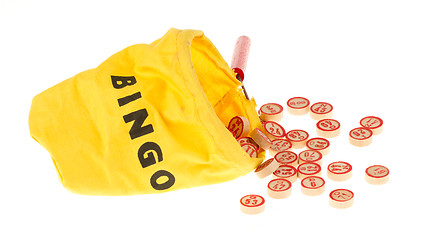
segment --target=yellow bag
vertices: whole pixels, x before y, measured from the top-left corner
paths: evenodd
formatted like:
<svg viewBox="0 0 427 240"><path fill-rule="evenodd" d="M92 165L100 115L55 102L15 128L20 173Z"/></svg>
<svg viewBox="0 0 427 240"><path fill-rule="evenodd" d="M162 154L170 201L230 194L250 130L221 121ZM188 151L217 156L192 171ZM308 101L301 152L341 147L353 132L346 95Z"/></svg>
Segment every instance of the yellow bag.
<svg viewBox="0 0 427 240"><path fill-rule="evenodd" d="M34 97L29 116L30 135L45 148L51 155L61 181L65 188L75 193L91 195L125 195L163 192L227 181L249 173L264 159L264 152L257 158L250 158L240 146L226 127L230 119L237 115L248 118L252 129L261 125L255 109L256 104L253 98L249 102L242 93L241 84L215 47L204 35L202 31L170 29L166 35L151 44L140 44L129 47L113 55L95 69L85 71L50 88Z"/></svg>

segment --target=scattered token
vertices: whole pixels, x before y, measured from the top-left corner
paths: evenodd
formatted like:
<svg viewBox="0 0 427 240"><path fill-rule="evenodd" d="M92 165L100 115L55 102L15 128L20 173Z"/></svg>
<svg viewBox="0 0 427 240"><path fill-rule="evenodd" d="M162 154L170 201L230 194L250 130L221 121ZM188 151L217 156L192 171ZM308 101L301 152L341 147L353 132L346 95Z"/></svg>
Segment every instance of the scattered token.
<svg viewBox="0 0 427 240"><path fill-rule="evenodd" d="M241 137L237 139L237 142L242 146L243 144L248 143L253 144L258 150L259 148L259 147L257 143L250 137Z"/></svg>
<svg viewBox="0 0 427 240"><path fill-rule="evenodd" d="M323 156L327 155L329 152L330 147L330 143L327 139L323 138L312 138L307 141L306 146L309 149L315 150L319 151L322 155Z"/></svg>
<svg viewBox="0 0 427 240"><path fill-rule="evenodd" d="M288 151L283 151L278 153L274 156L274 157L276 161L283 165L289 165L295 167L298 165L298 157L294 152Z"/></svg>
<svg viewBox="0 0 427 240"><path fill-rule="evenodd" d="M375 135L380 134L383 130L383 121L381 118L373 116L369 116L362 119L361 118L360 124L361 126L369 129L372 130L373 134Z"/></svg>
<svg viewBox="0 0 427 240"><path fill-rule="evenodd" d="M272 143L271 141L260 129L256 128L251 132L251 134L250 135L254 141L258 144L258 146L265 150L268 150L270 147Z"/></svg>
<svg viewBox="0 0 427 240"><path fill-rule="evenodd" d="M291 141L293 148L300 149L300 148L304 148L308 138L309 138L309 134L306 131L302 130L290 130L286 135L287 139L290 141Z"/></svg>
<svg viewBox="0 0 427 240"><path fill-rule="evenodd" d="M268 187L267 194L272 198L277 199L281 199L289 197L291 194L292 183L289 181L288 180L279 178L280 179L274 179L269 182L267 186Z"/></svg>
<svg viewBox="0 0 427 240"><path fill-rule="evenodd" d="M333 114L333 108L331 104L324 102L320 102L313 104L310 109L310 116L315 120L319 120L324 119L331 118Z"/></svg>
<svg viewBox="0 0 427 240"><path fill-rule="evenodd" d="M351 191L347 189L334 189L329 195L329 202L332 207L341 209L350 207L353 205L354 193Z"/></svg>
<svg viewBox="0 0 427 240"><path fill-rule="evenodd" d="M313 163L303 163L298 166L297 171L298 177L299 179L303 179L307 177L314 176L320 176L321 174L321 167L319 164Z"/></svg>
<svg viewBox="0 0 427 240"><path fill-rule="evenodd" d="M269 103L262 105L259 111L259 115L262 120L267 121L271 121L280 122L283 116L283 108L280 104L274 103Z"/></svg>
<svg viewBox="0 0 427 240"><path fill-rule="evenodd" d="M277 139L272 141L272 144L269 150L269 152L271 156L275 156L278 152L280 152L284 151L289 150L292 148L292 144L289 140L285 139Z"/></svg>
<svg viewBox="0 0 427 240"><path fill-rule="evenodd" d="M245 152L252 158L257 158L258 156L258 152L256 146L252 145L254 144L248 143L246 143L240 146L245 150Z"/></svg>
<svg viewBox="0 0 427 240"><path fill-rule="evenodd" d="M248 119L244 117L238 116L234 116L230 121L228 127L229 131L232 132L235 138L239 138L242 136L247 136L250 130L250 125Z"/></svg>
<svg viewBox="0 0 427 240"><path fill-rule="evenodd" d="M365 172L365 178L368 183L376 185L380 185L385 183L388 182L389 178L389 170L387 167L379 165L374 165L369 167L368 167Z"/></svg>
<svg viewBox="0 0 427 240"><path fill-rule="evenodd" d="M270 158L272 159L269 159L260 164L255 170L256 175L261 179L266 177L274 172L280 165L274 158Z"/></svg>
<svg viewBox="0 0 427 240"><path fill-rule="evenodd" d="M328 165L327 170L327 175L329 179L336 181L343 181L347 180L352 177L352 167L349 163L341 161L337 161L339 162L334 162Z"/></svg>
<svg viewBox="0 0 427 240"><path fill-rule="evenodd" d="M299 153L301 154L298 155L299 163L299 164L306 163L316 163L320 165L322 164L322 154L319 152L320 151L308 149L310 150L305 150Z"/></svg>
<svg viewBox="0 0 427 240"><path fill-rule="evenodd" d="M293 166L287 165L281 165L273 172L273 176L276 178L281 178L286 179L293 183L297 180L297 171Z"/></svg>
<svg viewBox="0 0 427 240"><path fill-rule="evenodd" d="M318 176L310 176L301 180L301 190L305 195L314 196L322 194L325 190L325 183L324 179Z"/></svg>
<svg viewBox="0 0 427 240"><path fill-rule="evenodd" d="M267 137L272 140L278 139L282 139L284 138L286 133L284 128L279 124L275 122L271 121L266 121L263 126L264 129Z"/></svg>
<svg viewBox="0 0 427 240"><path fill-rule="evenodd" d="M262 212L265 208L265 200L262 196L253 194L249 195L247 195L241 198L240 201L240 208L243 213L250 214L257 214Z"/></svg>
<svg viewBox="0 0 427 240"><path fill-rule="evenodd" d="M359 128L352 129L349 133L349 140L351 144L355 146L362 147L367 146L371 144L373 139L373 133L370 129L362 127L357 127Z"/></svg>
<svg viewBox="0 0 427 240"><path fill-rule="evenodd" d="M309 111L310 102L308 99L301 97L296 97L289 99L287 102L287 109L290 114L295 115L303 115L308 113Z"/></svg>
<svg viewBox="0 0 427 240"><path fill-rule="evenodd" d="M338 136L340 133L340 124L337 120L331 119L321 119L317 124L317 134L322 137L327 138L332 138Z"/></svg>

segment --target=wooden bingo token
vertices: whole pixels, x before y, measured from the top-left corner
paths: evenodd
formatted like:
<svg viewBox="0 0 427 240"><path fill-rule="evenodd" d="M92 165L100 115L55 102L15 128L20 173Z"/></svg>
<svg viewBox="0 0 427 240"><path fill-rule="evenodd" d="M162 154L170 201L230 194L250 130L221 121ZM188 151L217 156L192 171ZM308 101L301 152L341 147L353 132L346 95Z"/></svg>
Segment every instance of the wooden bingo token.
<svg viewBox="0 0 427 240"><path fill-rule="evenodd" d="M272 141L272 144L269 150L270 155L273 156L274 156L279 152L290 150L292 148L292 144L289 140L285 139L277 139Z"/></svg>
<svg viewBox="0 0 427 240"><path fill-rule="evenodd" d="M291 141L293 148L297 149L304 148L308 138L309 138L309 134L306 131L302 130L290 130L286 135L287 139L290 141Z"/></svg>
<svg viewBox="0 0 427 240"><path fill-rule="evenodd" d="M271 121L280 122L283 116L283 108L280 104L274 103L269 103L262 105L259 111L259 115L262 120L267 121Z"/></svg>
<svg viewBox="0 0 427 240"><path fill-rule="evenodd" d="M325 183L324 179L318 176L310 176L301 180L301 190L303 194L311 196L314 196L322 194L325 190Z"/></svg>
<svg viewBox="0 0 427 240"><path fill-rule="evenodd" d="M314 104L313 104L310 109L310 114L311 118L315 120L319 120L324 119L331 118L333 114L333 108L331 104L324 102L319 102Z"/></svg>
<svg viewBox="0 0 427 240"><path fill-rule="evenodd" d="M332 138L338 136L340 133L340 124L337 120L331 119L323 119L319 121L318 122L316 126L317 126L317 134L322 137L327 138Z"/></svg>
<svg viewBox="0 0 427 240"><path fill-rule="evenodd" d="M269 139L273 140L278 139L282 139L284 138L286 133L284 128L279 124L275 122L271 121L266 121L263 126L264 132Z"/></svg>
<svg viewBox="0 0 427 240"><path fill-rule="evenodd" d="M228 127L229 131L232 132L235 138L239 138L242 136L247 136L250 130L250 125L248 119L244 117L238 116L234 116L230 121Z"/></svg>
<svg viewBox="0 0 427 240"><path fill-rule="evenodd" d="M258 157L258 153L257 148L252 144L250 143L246 143L242 145L241 146L246 153L252 158L256 158Z"/></svg>
<svg viewBox="0 0 427 240"><path fill-rule="evenodd" d="M257 143L250 137L241 137L237 139L237 142L242 146L243 144L248 143L253 144L258 150L259 148L259 147Z"/></svg>
<svg viewBox="0 0 427 240"><path fill-rule="evenodd" d="M357 127L359 128L352 129L349 133L349 140L351 144L355 146L362 147L367 146L371 144L373 139L373 133L370 129L362 127Z"/></svg>
<svg viewBox="0 0 427 240"><path fill-rule="evenodd" d="M376 185L380 185L385 183L388 182L389 178L389 170L387 167L379 165L374 165L369 167L368 167L365 172L365 178L368 183Z"/></svg>
<svg viewBox="0 0 427 240"><path fill-rule="evenodd" d="M297 180L297 171L293 166L287 165L281 165L273 172L273 176L276 178L281 178L286 179L293 183Z"/></svg>
<svg viewBox="0 0 427 240"><path fill-rule="evenodd" d="M287 109L290 114L295 115L303 115L308 113L309 111L310 102L308 99L301 97L296 97L289 99L287 102Z"/></svg>
<svg viewBox="0 0 427 240"><path fill-rule="evenodd" d="M347 189L334 189L329 195L329 202L332 207L340 209L351 207L353 205L354 193L351 191Z"/></svg>
<svg viewBox="0 0 427 240"><path fill-rule="evenodd" d="M270 181L267 186L268 187L267 194L272 198L277 199L281 199L289 197L291 195L292 183L289 181L285 179L274 179Z"/></svg>
<svg viewBox="0 0 427 240"><path fill-rule="evenodd" d="M308 149L310 150L305 150L301 152L300 153L298 156L299 162L298 162L299 164L306 163L316 163L320 165L322 164L322 155L319 151Z"/></svg>
<svg viewBox="0 0 427 240"><path fill-rule="evenodd" d="M270 159L269 159L260 164L255 170L256 175L261 179L266 177L271 174L278 168L280 164L273 158L272 158Z"/></svg>
<svg viewBox="0 0 427 240"><path fill-rule="evenodd" d="M283 151L278 153L274 156L274 157L276 161L283 165L289 165L295 167L298 165L298 155L291 151Z"/></svg>
<svg viewBox="0 0 427 240"><path fill-rule="evenodd" d="M298 166L297 171L298 177L299 179L303 179L307 177L314 176L320 176L321 174L321 167L319 164L313 163L303 163Z"/></svg>
<svg viewBox="0 0 427 240"><path fill-rule="evenodd" d="M250 214L257 214L263 212L265 208L265 200L262 196L253 194L249 195L247 195L241 198L240 201L240 208L243 213Z"/></svg>
<svg viewBox="0 0 427 240"><path fill-rule="evenodd" d="M329 179L336 181L343 181L347 180L352 177L352 167L349 163L341 161L337 161L339 162L334 162L328 165L327 170L327 175Z"/></svg>
<svg viewBox="0 0 427 240"><path fill-rule="evenodd" d="M323 138L312 138L307 141L306 146L309 149L315 150L319 151L322 155L323 156L327 155L329 152L330 147L330 143L327 139Z"/></svg>
<svg viewBox="0 0 427 240"><path fill-rule="evenodd" d="M251 132L251 134L250 135L254 141L258 144L258 146L265 150L268 150L270 147L272 143L271 141L260 129L256 128Z"/></svg>
<svg viewBox="0 0 427 240"><path fill-rule="evenodd" d="M360 125L363 127L370 129L373 133L375 135L380 134L383 130L383 121L381 118L373 116L369 116L362 119L361 118Z"/></svg>

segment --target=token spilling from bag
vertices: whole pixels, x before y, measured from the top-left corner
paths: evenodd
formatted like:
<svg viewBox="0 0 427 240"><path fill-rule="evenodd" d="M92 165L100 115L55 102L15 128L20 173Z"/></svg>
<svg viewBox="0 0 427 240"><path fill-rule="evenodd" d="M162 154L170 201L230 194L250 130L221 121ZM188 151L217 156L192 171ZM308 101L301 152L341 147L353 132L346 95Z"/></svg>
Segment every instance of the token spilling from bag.
<svg viewBox="0 0 427 240"><path fill-rule="evenodd" d="M325 190L326 181L321 177L322 161L323 157L329 153L330 143L326 138L334 138L340 134L341 124L336 120L331 118L333 113L333 106L325 102L318 102L310 106L310 101L303 97L295 97L287 100L287 111L293 115L303 115L310 112L310 117L317 121L317 134L321 137L309 138L308 132L298 129L287 131L278 123L283 117L283 107L277 103L268 103L261 106L258 113L263 125L261 129L255 128L249 135L253 138L247 137L237 139L243 148L249 143L254 146L259 145L261 149L268 150L273 157L265 161L254 170L259 179L272 175L273 179L267 184L267 193L269 197L277 199L287 198L291 195L292 185L299 177L301 181L301 190L303 194L310 196L321 195ZM368 146L372 141L372 136L382 132L383 120L377 117L369 116L359 121L361 126L350 131L350 143L358 147ZM340 182L348 180L352 177L352 165L343 161L331 162L327 167L327 176L330 180ZM354 193L347 189L335 189L329 193L329 205L335 208L347 208L353 205ZM368 183L376 185L384 184L388 181L389 169L379 164L366 168L365 178ZM251 204L246 195L241 202L241 208L243 212L251 214L263 212L266 199L262 198L262 207L254 210L247 204ZM308 148L301 151L298 155L291 150L299 149ZM256 148L252 146L251 151Z"/></svg>

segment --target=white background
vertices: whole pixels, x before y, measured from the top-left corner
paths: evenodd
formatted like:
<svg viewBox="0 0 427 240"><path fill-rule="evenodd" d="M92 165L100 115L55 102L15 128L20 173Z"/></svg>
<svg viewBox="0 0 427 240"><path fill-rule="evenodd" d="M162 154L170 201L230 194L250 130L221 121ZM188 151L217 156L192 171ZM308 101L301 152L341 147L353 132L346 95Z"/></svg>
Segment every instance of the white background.
<svg viewBox="0 0 427 240"><path fill-rule="evenodd" d="M427 6L425 1L378 1L374 0L344 1L180 1L23 1L1 0L0 7L1 146L0 187L0 239L219 239L261 239L281 238L286 239L386 239L392 237L410 239L426 239L425 225L426 205L426 129L425 125L427 65ZM171 27L203 30L226 60L230 61L236 39L241 35L247 35L253 40L245 80L248 93L255 97L258 105L268 102L276 102L284 105L289 97L304 96L313 102L326 101L333 104L335 113L334 117L342 123L342 135L331 140L332 146L331 153L324 158L323 166L337 160L348 161L353 165L353 177L344 183L327 180L325 194L315 197L302 196L299 181L295 183L291 198L274 201L266 195L266 184L269 179L260 180L252 173L230 182L161 194L118 197L95 197L72 194L62 187L48 153L29 136L28 115L32 97L42 91L84 70L95 67L117 51L135 43L149 43L162 36ZM348 143L347 135L349 130L357 126L360 119L368 115L376 115L384 118L384 133L374 137L374 142L366 148L356 148ZM239 198L250 193L257 193L266 197L266 209L261 215L249 216L239 211ZM350 209L338 210L328 206L328 193L335 188L350 188L355 194L354 204ZM376 186L364 182L364 170L372 164L382 164L390 168L390 180L386 185ZM282 123L286 130L302 128L315 135L315 122L308 115L297 117L286 113Z"/></svg>

